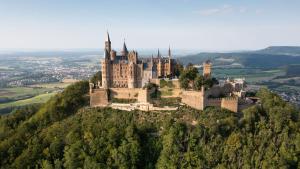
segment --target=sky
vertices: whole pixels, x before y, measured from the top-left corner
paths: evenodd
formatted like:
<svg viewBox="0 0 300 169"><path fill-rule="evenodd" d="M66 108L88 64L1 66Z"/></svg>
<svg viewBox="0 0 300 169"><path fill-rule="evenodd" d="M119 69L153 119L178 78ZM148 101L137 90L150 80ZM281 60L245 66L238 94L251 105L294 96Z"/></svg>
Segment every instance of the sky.
<svg viewBox="0 0 300 169"><path fill-rule="evenodd" d="M105 0L0 0L0 49L102 49L104 45L105 33L109 30L113 48L120 49L125 38L128 49L143 49L166 48L171 47L177 49L189 49L209 51L251 50L264 48L268 46L300 46L300 0Z"/></svg>

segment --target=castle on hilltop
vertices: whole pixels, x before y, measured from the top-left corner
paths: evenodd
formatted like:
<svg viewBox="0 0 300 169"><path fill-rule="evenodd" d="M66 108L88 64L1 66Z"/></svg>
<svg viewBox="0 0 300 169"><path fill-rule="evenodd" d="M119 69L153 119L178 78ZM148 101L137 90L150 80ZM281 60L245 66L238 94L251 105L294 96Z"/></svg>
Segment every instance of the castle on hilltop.
<svg viewBox="0 0 300 169"><path fill-rule="evenodd" d="M212 71L212 63L208 60L203 63L203 70L202 81L207 80L211 82L209 85L202 83L201 90L191 87L194 83L189 83L187 88L183 89L179 79L178 80L175 76L176 67L178 63L172 57L170 48L169 48L167 57L162 57L158 49L157 57L139 58L137 51L128 51L128 50L124 41L122 52L119 54L111 48L111 42L108 32L105 40L104 57L101 61L102 71L102 81L100 81L96 84L90 82L90 107L104 107L108 106L116 109L129 110L137 109L146 111L155 110L175 110L179 107L170 107L166 106L162 107L156 107L153 103L153 94L157 96L159 91L163 94L159 96L166 99L175 98L180 99L180 102L199 110L203 110L207 107L218 107L227 109L235 112L239 112L250 105L255 103L248 98L247 99L245 90L246 86L244 79L226 79L223 84L213 82ZM166 90L162 82L168 83L171 87ZM162 91L166 92L170 95L164 96Z"/></svg>
<svg viewBox="0 0 300 169"><path fill-rule="evenodd" d="M101 62L102 68L102 82L101 87L106 89L111 88L141 88L152 79L164 77L170 77L174 76L174 65L176 64L176 60L172 59L170 46L169 48L167 57L162 57L158 49L157 57L145 58L140 59L137 51L128 51L125 41L124 40L123 49L119 55L115 50L112 49L111 44L109 33L107 32L105 43L104 54L104 58Z"/></svg>

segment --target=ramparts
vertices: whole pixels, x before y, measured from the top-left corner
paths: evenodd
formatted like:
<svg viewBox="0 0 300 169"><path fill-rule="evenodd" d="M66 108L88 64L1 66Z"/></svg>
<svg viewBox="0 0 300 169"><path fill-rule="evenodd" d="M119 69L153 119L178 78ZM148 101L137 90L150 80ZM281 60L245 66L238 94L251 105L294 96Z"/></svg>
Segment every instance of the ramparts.
<svg viewBox="0 0 300 169"><path fill-rule="evenodd" d="M237 97L225 97L227 98L222 98L221 107L229 110L234 112L238 112L238 106L239 108L238 99Z"/></svg>
<svg viewBox="0 0 300 169"><path fill-rule="evenodd" d="M109 101L108 96L108 91L105 89L94 89L90 91L90 106L93 107L104 107L108 105L109 104L108 99Z"/></svg>
<svg viewBox="0 0 300 169"><path fill-rule="evenodd" d="M204 103L204 99L203 99L204 97L202 96L202 92L196 91L182 91L182 96L181 94L182 101L181 99L182 103L183 103L188 105L194 108L199 110L203 110L205 108Z"/></svg>

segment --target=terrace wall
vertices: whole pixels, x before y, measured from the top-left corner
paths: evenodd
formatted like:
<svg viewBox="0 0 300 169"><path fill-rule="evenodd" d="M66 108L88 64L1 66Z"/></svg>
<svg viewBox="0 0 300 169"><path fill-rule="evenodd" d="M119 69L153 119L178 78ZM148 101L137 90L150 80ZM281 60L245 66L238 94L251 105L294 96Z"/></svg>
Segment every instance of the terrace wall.
<svg viewBox="0 0 300 169"><path fill-rule="evenodd" d="M202 93L203 92L195 91L182 91L182 96L181 94L182 101L181 99L182 103L189 105L189 106L199 110L203 110L205 107L204 101L205 101L203 96Z"/></svg>
<svg viewBox="0 0 300 169"><path fill-rule="evenodd" d="M92 91L91 89L90 96L90 106L93 107L104 107L108 105L109 103L108 95L108 91L105 89L93 89Z"/></svg>

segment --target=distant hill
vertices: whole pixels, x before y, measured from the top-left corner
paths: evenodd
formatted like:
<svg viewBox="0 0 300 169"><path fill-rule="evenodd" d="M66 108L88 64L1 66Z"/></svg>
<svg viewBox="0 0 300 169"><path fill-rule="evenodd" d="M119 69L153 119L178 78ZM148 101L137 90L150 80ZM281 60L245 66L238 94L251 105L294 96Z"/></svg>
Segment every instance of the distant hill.
<svg viewBox="0 0 300 169"><path fill-rule="evenodd" d="M180 62L186 65L186 64L190 63L197 64L202 64L202 62L208 59L212 60L215 65L243 65L243 67L269 68L279 67L286 66L292 64L300 64L300 47L270 47L261 50L253 51L242 52L220 53L200 53L179 58Z"/></svg>
<svg viewBox="0 0 300 169"><path fill-rule="evenodd" d="M270 54L283 55L291 55L300 56L300 46L269 46L271 47L267 47L267 48L256 51L256 53Z"/></svg>

